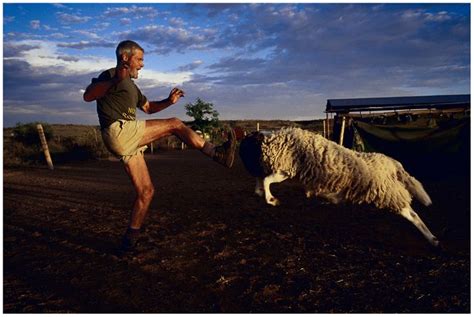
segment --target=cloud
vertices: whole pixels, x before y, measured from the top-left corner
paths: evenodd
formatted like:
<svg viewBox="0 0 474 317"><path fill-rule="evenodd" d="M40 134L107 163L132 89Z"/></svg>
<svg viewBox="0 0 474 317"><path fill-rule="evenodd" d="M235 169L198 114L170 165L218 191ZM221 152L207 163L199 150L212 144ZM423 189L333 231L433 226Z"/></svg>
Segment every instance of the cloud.
<svg viewBox="0 0 474 317"><path fill-rule="evenodd" d="M82 50L84 49L102 47L115 47L116 43L114 42L101 39L100 39L96 41L88 41L70 42L58 43L57 46L63 48L70 48Z"/></svg>
<svg viewBox="0 0 474 317"><path fill-rule="evenodd" d="M401 18L406 20L413 19L418 19L422 17L423 15L423 10L419 9L409 9L401 13Z"/></svg>
<svg viewBox="0 0 474 317"><path fill-rule="evenodd" d="M15 21L15 16L4 16L3 21L4 24L10 23L14 21Z"/></svg>
<svg viewBox="0 0 474 317"><path fill-rule="evenodd" d="M4 46L5 51L4 62L4 124L11 125L19 121L24 122L42 120L49 122L64 123L77 123L98 124L94 106L84 104L81 91L91 82L91 78L96 77L103 71L115 65L115 59L92 56L66 55L62 52L59 43L33 40L14 42L6 42ZM191 73L183 71L166 73L147 69L140 71L140 76L137 82L140 87L151 96L155 96L157 87L169 87L182 84L191 79Z"/></svg>
<svg viewBox="0 0 474 317"><path fill-rule="evenodd" d="M50 37L54 39L61 39L68 38L68 36L62 33L57 32L55 33L50 34Z"/></svg>
<svg viewBox="0 0 474 317"><path fill-rule="evenodd" d="M444 11L442 11L434 14L430 13L426 13L425 16L425 18L427 21L442 22L451 20L451 17L448 12Z"/></svg>
<svg viewBox="0 0 474 317"><path fill-rule="evenodd" d="M53 3L52 5L57 8L60 9L64 9L68 8L68 7L62 4L58 3Z"/></svg>
<svg viewBox="0 0 474 317"><path fill-rule="evenodd" d="M238 10L243 7L246 7L246 5L236 4L214 3L210 4L202 3L200 4L187 4L179 7L179 10L183 12L187 12L188 14L193 16L200 15L204 15L209 18L217 18L227 13L232 10Z"/></svg>
<svg viewBox="0 0 474 317"><path fill-rule="evenodd" d="M47 31L57 31L60 29L52 27L49 25L43 24L43 28Z"/></svg>
<svg viewBox="0 0 474 317"><path fill-rule="evenodd" d="M120 21L121 25L127 25L131 24L131 19L129 18L121 18Z"/></svg>
<svg viewBox="0 0 474 317"><path fill-rule="evenodd" d="M100 38L96 33L85 30L75 30L71 32L74 33L81 35L81 36L93 39L100 39Z"/></svg>
<svg viewBox="0 0 474 317"><path fill-rule="evenodd" d="M83 23L87 22L93 18L88 16L83 16L65 13L57 13L57 16L59 20L62 24L74 24Z"/></svg>
<svg viewBox="0 0 474 317"><path fill-rule="evenodd" d="M177 69L182 72L191 71L195 70L203 64L203 61L199 60L196 60L189 64L182 66L181 66Z"/></svg>
<svg viewBox="0 0 474 317"><path fill-rule="evenodd" d="M183 28L185 24L186 24L182 18L179 18L173 17L171 18L170 18L168 22L169 22L170 26L175 27Z"/></svg>
<svg viewBox="0 0 474 317"><path fill-rule="evenodd" d="M15 44L7 42L5 42L3 47L4 53L3 51L4 58L14 57L18 57L22 56L24 52L35 49L37 49L41 46L37 45L23 44Z"/></svg>
<svg viewBox="0 0 474 317"><path fill-rule="evenodd" d="M31 20L30 23L30 27L35 30L36 30L40 29L41 25L41 24L40 20Z"/></svg>
<svg viewBox="0 0 474 317"><path fill-rule="evenodd" d="M48 71L37 69L25 61L8 59L4 61L4 98L3 102L4 116L4 125L10 126L18 122L44 121L54 123L81 123L96 124L95 113L94 107L88 107L83 105L80 89L86 86L90 79L90 74L76 75L56 73L52 68Z"/></svg>
<svg viewBox="0 0 474 317"><path fill-rule="evenodd" d="M260 6L255 4L247 17L242 17L239 24L230 26L217 36L219 40L212 46L219 47L238 47L242 50L234 57L227 57L208 67L220 73L221 82L253 83L257 81L272 82L277 78L284 82L291 81L312 82L338 74L342 77L348 74L362 73L370 78L371 70L409 69L415 67L420 70L440 63L442 55L444 61L453 60L454 56L467 56L466 45L467 37L454 36L452 29L448 29L443 33L428 26L425 17L425 11L407 10L402 6L397 10L386 10L388 5L376 11L368 10L371 6L363 5L336 5L324 7L309 5L302 10L294 6L284 5ZM265 57L258 59L241 59L239 55L266 51ZM406 18L421 17L408 23ZM340 16L344 17L343 23L338 20ZM465 58L461 64L469 64ZM248 24L247 18L253 22Z"/></svg>
<svg viewBox="0 0 474 317"><path fill-rule="evenodd" d="M76 57L72 56L57 56L57 60L58 59L68 62L76 62L80 61L80 59Z"/></svg>
<svg viewBox="0 0 474 317"><path fill-rule="evenodd" d="M208 69L216 70L220 72L226 72L238 70L239 73L247 73L252 71L261 69L262 66L265 66L266 60L261 58L253 58L255 59L236 57L227 57L222 59L217 63L210 65Z"/></svg>
<svg viewBox="0 0 474 317"><path fill-rule="evenodd" d="M407 20L415 20L431 22L443 22L451 20L452 18L449 12L445 11L433 12L435 13L428 12L424 9L409 9L404 11L401 15L402 19Z"/></svg>
<svg viewBox="0 0 474 317"><path fill-rule="evenodd" d="M149 6L144 6L146 7L133 5L129 7L119 7L107 8L103 15L106 17L114 17L126 15L132 16L136 19L143 17L152 18L156 17L158 15L158 11L154 8Z"/></svg>
<svg viewBox="0 0 474 317"><path fill-rule="evenodd" d="M155 46L150 52L156 52L159 54L167 54L174 50L178 52L183 52L186 50L196 50L205 49L210 41L212 43L214 34L209 30L194 30L182 28L176 28L160 25L150 25L131 31L121 32L116 35L120 38L133 38L138 41L143 41ZM162 44L166 42L166 46Z"/></svg>
<svg viewBox="0 0 474 317"><path fill-rule="evenodd" d="M97 65L105 65L113 66L115 63L115 59L90 56L80 56L74 55L73 57L78 58L80 61L72 63L66 60L68 55L60 52L61 44L53 41L35 40L22 40L24 41L10 42L6 43L7 47L11 47L17 49L21 48L21 54L12 56L8 58L4 58L4 61L13 61L25 63L32 69L46 74L55 76L60 74L66 76L72 76L75 74L80 74L89 73L97 68ZM60 55L61 59L57 59Z"/></svg>
<svg viewBox="0 0 474 317"><path fill-rule="evenodd" d="M102 31L108 28L111 24L112 23L106 22L101 22L96 24L96 29L100 31Z"/></svg>

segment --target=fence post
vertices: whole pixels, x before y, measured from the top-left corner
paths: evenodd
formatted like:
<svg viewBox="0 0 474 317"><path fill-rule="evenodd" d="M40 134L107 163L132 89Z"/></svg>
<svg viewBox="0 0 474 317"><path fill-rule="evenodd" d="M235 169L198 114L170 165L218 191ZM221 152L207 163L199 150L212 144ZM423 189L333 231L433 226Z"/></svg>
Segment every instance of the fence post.
<svg viewBox="0 0 474 317"><path fill-rule="evenodd" d="M52 170L54 169L53 163L51 158L47 142L45 137L43 128L41 124L37 124L37 128L39 135L41 143L42 149L44 153L49 169Z"/></svg>
<svg viewBox="0 0 474 317"><path fill-rule="evenodd" d="M344 136L345 130L345 123L346 119L344 115L342 118L342 122L340 134L339 144L342 145L343 143Z"/></svg>
<svg viewBox="0 0 474 317"><path fill-rule="evenodd" d="M96 132L96 130L93 126L92 130L94 135L95 143L98 144L97 130Z"/></svg>

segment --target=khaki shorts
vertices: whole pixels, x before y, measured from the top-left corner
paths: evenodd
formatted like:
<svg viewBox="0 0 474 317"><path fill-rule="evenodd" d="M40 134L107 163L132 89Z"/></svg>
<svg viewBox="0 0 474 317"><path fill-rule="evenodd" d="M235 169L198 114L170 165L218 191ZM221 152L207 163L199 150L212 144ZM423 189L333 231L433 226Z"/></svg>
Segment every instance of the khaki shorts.
<svg viewBox="0 0 474 317"><path fill-rule="evenodd" d="M137 121L118 120L113 123L107 128L102 130L102 138L107 149L126 164L133 157L137 155L143 155L143 153L147 148L147 146L138 146L145 132L145 121Z"/></svg>

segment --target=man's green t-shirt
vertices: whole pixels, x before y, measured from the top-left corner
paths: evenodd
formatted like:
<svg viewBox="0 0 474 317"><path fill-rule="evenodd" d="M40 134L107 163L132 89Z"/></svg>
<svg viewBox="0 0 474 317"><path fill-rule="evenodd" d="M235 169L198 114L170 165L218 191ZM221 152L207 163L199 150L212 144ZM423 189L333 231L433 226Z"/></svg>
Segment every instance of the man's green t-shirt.
<svg viewBox="0 0 474 317"><path fill-rule="evenodd" d="M147 99L131 79L127 78L110 88L105 96L97 100L97 111L101 128L106 128L116 121L120 119L131 121L136 120L136 108L142 108L147 101ZM98 78L92 79L92 83L109 80L115 76L115 68L112 68L101 73Z"/></svg>

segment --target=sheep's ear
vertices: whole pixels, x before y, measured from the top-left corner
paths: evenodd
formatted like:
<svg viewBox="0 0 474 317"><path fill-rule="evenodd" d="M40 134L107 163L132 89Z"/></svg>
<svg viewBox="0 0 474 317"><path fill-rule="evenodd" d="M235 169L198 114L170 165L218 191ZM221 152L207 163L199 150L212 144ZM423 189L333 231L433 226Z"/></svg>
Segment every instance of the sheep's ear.
<svg viewBox="0 0 474 317"><path fill-rule="evenodd" d="M256 137L257 141L262 142L263 142L264 138L264 135L262 133L258 133L257 131Z"/></svg>

